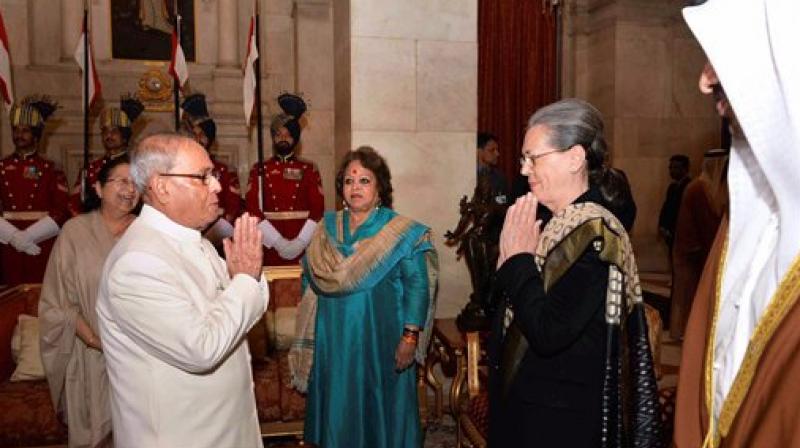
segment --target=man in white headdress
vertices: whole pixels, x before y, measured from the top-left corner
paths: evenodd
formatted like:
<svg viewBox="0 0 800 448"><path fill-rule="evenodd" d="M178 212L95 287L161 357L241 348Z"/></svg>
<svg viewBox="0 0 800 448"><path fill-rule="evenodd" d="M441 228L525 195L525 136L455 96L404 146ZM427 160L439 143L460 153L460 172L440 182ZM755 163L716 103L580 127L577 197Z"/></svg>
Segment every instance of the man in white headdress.
<svg viewBox="0 0 800 448"><path fill-rule="evenodd" d="M677 447L755 447L800 446L800 394L795 390L800 381L800 303L800 194L800 56L795 25L800 19L800 3L796 0L708 0L705 4L684 9L685 18L710 60L701 76L701 91L714 94L719 112L735 114L728 176L730 217L722 223L697 291L686 331L677 401L675 441Z"/></svg>

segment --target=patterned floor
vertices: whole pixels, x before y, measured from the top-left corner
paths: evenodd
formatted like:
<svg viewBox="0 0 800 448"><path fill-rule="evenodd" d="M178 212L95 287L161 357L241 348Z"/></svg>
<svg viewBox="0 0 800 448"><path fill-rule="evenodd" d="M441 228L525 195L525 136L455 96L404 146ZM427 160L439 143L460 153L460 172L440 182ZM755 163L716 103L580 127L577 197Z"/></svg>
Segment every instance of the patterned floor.
<svg viewBox="0 0 800 448"><path fill-rule="evenodd" d="M425 439L424 448L456 448L456 427L455 422L449 415L445 415L440 423L430 425L427 429ZM264 443L264 448L308 448L308 445L301 445L295 439L272 439Z"/></svg>
<svg viewBox="0 0 800 448"><path fill-rule="evenodd" d="M456 425L451 416L445 415L440 423L436 424L432 424L427 428L424 446L426 448L456 448Z"/></svg>
<svg viewBox="0 0 800 448"><path fill-rule="evenodd" d="M425 439L424 448L456 448L456 427L455 422L449 415L445 415L440 423L430 425L427 429ZM308 445L300 445L295 439L274 439L264 443L265 448L308 448Z"/></svg>

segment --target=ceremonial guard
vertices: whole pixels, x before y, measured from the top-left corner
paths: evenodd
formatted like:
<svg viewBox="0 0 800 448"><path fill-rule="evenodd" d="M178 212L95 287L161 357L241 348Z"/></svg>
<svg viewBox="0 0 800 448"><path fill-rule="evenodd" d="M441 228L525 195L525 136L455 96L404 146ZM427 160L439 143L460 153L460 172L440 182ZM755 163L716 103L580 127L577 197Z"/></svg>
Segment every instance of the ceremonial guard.
<svg viewBox="0 0 800 448"><path fill-rule="evenodd" d="M127 95L120 98L120 108L113 107L104 109L100 117L100 123L102 142L106 152L102 157L90 162L86 175L85 183L82 183L82 171L78 176L71 192L69 202L72 215L77 215L83 211L83 199L86 193L82 191L82 184L87 188L93 188L97 174L106 163L127 153L129 144L132 137L132 126L144 110L144 106L135 96Z"/></svg>
<svg viewBox="0 0 800 448"><path fill-rule="evenodd" d="M53 162L41 156L37 152L46 121L56 108L56 104L46 97L28 97L11 108L10 116L15 152L0 161L0 210L2 214L0 221L0 270L8 287L24 283L41 283L52 245L63 223L69 216L67 205L68 193L65 175Z"/></svg>
<svg viewBox="0 0 800 448"><path fill-rule="evenodd" d="M218 195L221 217L203 234L215 245L221 244L221 240L232 235L233 228L232 223L241 214L243 207L243 201L241 197L240 186L237 171L233 170L226 164L216 159L211 152L211 148L215 141L216 135L216 124L209 114L205 97L202 93L196 93L186 97L180 107L184 110L183 123L187 130L195 140L208 151L214 167L213 173L221 185L221 190Z"/></svg>
<svg viewBox="0 0 800 448"><path fill-rule="evenodd" d="M265 253L265 265L272 266L297 264L312 236L318 222L322 217L324 209L324 198L321 188L321 177L315 164L297 157L296 151L301 135L300 117L306 112L306 103L298 96L286 93L278 97L278 103L284 112L274 117L270 128L273 145L273 157L263 163L261 168L258 163L253 166L249 174L248 191L246 195L246 209L252 215L264 218L259 225L263 238L263 243L267 249Z"/></svg>

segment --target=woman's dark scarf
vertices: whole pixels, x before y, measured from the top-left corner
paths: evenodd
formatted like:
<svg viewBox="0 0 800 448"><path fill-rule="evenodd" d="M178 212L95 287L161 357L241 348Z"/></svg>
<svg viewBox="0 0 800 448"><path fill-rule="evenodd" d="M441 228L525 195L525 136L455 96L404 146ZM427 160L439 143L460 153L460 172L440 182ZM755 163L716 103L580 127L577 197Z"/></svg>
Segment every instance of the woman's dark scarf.
<svg viewBox="0 0 800 448"><path fill-rule="evenodd" d="M649 342L645 311L635 258L629 238L618 219L606 209L592 202L572 204L554 215L542 231L535 256L537 266L543 277L545 292L554 285L592 244L602 260L609 263L609 279L606 299L607 347L603 396L602 447L659 447L663 445L660 407L651 346ZM506 393L528 348L528 344L518 327L512 323L514 315L507 309L505 319L508 326L502 356L502 393Z"/></svg>

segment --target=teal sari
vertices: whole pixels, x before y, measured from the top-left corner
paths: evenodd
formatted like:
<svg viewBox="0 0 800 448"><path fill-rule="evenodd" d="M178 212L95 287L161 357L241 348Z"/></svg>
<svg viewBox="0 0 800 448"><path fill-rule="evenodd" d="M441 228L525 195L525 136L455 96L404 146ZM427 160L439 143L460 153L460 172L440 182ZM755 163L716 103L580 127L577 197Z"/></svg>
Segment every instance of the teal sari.
<svg viewBox="0 0 800 448"><path fill-rule="evenodd" d="M400 372L395 370L395 352L405 324L428 328L432 317L436 263L429 228L398 215L392 210L382 207L376 209L354 233L349 232L349 212L327 213L304 258L304 281L316 296L316 316L312 338L302 344L314 351L310 369L304 439L325 448L358 448L421 447L422 441L414 365Z"/></svg>

